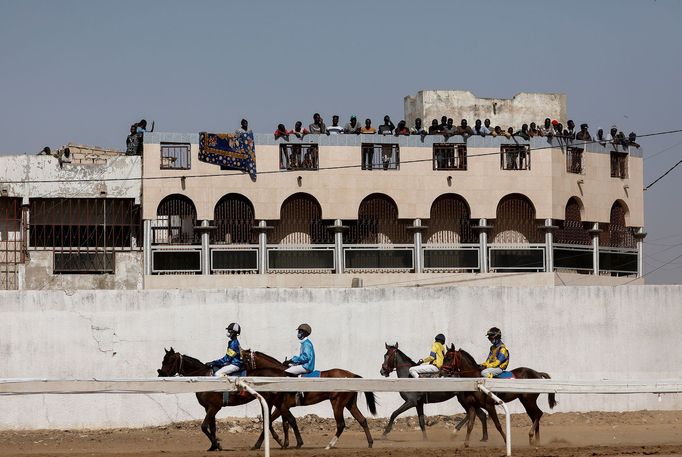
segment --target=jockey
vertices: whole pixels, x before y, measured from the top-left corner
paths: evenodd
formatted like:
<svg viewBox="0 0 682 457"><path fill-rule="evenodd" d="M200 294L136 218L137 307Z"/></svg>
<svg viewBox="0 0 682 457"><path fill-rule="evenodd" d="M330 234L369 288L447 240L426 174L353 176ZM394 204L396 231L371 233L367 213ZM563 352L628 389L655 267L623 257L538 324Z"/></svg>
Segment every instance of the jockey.
<svg viewBox="0 0 682 457"><path fill-rule="evenodd" d="M421 373L438 373L443 364L445 352L445 336L442 334L437 334L429 355L423 359L420 359L417 363L417 365L410 368L409 371L410 376L417 379Z"/></svg>
<svg viewBox="0 0 682 457"><path fill-rule="evenodd" d="M226 329L229 340L225 355L221 358L205 364L211 368L216 367L220 368L214 373L214 376L227 376L240 371L242 367L241 352L240 344L237 337L241 332L241 326L237 323L230 323Z"/></svg>
<svg viewBox="0 0 682 457"><path fill-rule="evenodd" d="M501 340L501 330L495 326L488 330L486 335L491 343L490 351L488 357L484 363L478 366L482 369L481 376L491 378L500 374L506 369L509 363L509 352L505 345Z"/></svg>
<svg viewBox="0 0 682 457"><path fill-rule="evenodd" d="M310 325L304 323L298 326L297 331L297 336L300 341L300 354L288 360L285 360L285 364L290 366L285 370L285 374L292 376L296 376L312 372L315 368L315 353L313 345L309 338L308 338L312 331Z"/></svg>

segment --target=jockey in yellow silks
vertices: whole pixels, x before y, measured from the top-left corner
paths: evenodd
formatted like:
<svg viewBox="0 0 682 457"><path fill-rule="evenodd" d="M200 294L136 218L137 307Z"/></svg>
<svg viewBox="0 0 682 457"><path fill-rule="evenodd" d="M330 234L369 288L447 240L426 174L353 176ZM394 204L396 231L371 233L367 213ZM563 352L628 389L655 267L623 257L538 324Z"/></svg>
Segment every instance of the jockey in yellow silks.
<svg viewBox="0 0 682 457"><path fill-rule="evenodd" d="M485 362L480 365L482 377L492 378L502 373L508 366L510 357L509 352L505 345L501 340L502 335L500 329L495 326L488 330L486 335L491 343L490 351L488 357Z"/></svg>
<svg viewBox="0 0 682 457"><path fill-rule="evenodd" d="M445 336L442 334L437 334L429 355L423 359L419 360L416 365L409 369L409 373L411 377L418 378L420 374L427 373L438 373L443 364L446 349L445 348Z"/></svg>

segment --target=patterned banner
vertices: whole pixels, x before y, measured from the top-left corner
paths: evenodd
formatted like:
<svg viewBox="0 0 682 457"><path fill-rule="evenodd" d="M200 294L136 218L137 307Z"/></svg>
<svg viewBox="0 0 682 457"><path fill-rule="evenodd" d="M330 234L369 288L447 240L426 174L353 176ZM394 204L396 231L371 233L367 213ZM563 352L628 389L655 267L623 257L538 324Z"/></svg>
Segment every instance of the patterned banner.
<svg viewBox="0 0 682 457"><path fill-rule="evenodd" d="M220 165L222 169L233 169L245 171L250 175L252 179L256 180L256 158L253 132L238 134L227 134L223 133L217 134L200 132L198 160L216 165Z"/></svg>

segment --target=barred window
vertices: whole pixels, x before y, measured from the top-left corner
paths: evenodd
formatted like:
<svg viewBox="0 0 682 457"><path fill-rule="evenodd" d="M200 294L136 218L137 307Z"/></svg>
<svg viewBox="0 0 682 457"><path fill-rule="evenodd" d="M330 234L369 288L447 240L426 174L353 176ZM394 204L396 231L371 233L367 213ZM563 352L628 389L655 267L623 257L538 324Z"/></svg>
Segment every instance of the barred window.
<svg viewBox="0 0 682 457"><path fill-rule="evenodd" d="M433 145L433 170L467 170L467 148L466 144L454 144L441 143Z"/></svg>
<svg viewBox="0 0 682 457"><path fill-rule="evenodd" d="M317 170L319 166L319 149L317 144L280 144L280 170Z"/></svg>
<svg viewBox="0 0 682 457"><path fill-rule="evenodd" d="M400 165L399 144L363 143L361 147L361 162L363 170L398 170Z"/></svg>
<svg viewBox="0 0 682 457"><path fill-rule="evenodd" d="M610 165L611 177L617 178L624 179L628 178L628 154L614 151L610 152Z"/></svg>
<svg viewBox="0 0 682 457"><path fill-rule="evenodd" d="M161 143L161 162L160 169L181 169L186 170L191 169L191 152L189 144L165 143Z"/></svg>
<svg viewBox="0 0 682 457"><path fill-rule="evenodd" d="M501 145L500 152L500 161L501 169L506 170L530 170L530 145L512 144L507 144L505 145Z"/></svg>
<svg viewBox="0 0 682 457"><path fill-rule="evenodd" d="M568 147L566 154L566 169L568 173L582 174L584 172L583 155L584 149L575 147Z"/></svg>

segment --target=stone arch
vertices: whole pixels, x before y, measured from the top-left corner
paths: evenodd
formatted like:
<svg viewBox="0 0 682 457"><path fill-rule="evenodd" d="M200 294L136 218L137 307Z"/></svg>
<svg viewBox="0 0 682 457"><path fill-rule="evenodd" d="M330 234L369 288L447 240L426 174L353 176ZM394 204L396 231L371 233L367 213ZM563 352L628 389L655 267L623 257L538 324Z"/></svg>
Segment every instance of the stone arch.
<svg viewBox="0 0 682 457"><path fill-rule="evenodd" d="M193 201L189 197L179 194L171 194L162 199L157 208L157 219L152 222L152 242L155 244L196 244L200 242L199 235L194 229L197 223L197 211Z"/></svg>
<svg viewBox="0 0 682 457"><path fill-rule="evenodd" d="M600 237L600 245L609 247L632 248L636 248L636 242L631 229L626 226L629 210L626 203L619 199L614 202L611 207L610 212L609 222L606 229L601 232Z"/></svg>
<svg viewBox="0 0 682 457"><path fill-rule="evenodd" d="M559 228L555 234L555 243L565 244L591 245L591 236L589 232L586 228L582 220L582 215L584 212L584 206L581 200L577 196L572 196L567 202L564 213L564 219L559 222Z"/></svg>
<svg viewBox="0 0 682 457"><path fill-rule="evenodd" d="M504 196L498 204L496 212L496 217L490 239L491 243L512 244L539 243L543 242L543 235L538 226L535 207L529 198L524 195L515 193Z"/></svg>
<svg viewBox="0 0 682 457"><path fill-rule="evenodd" d="M223 196L215 205L213 222L216 228L211 234L211 242L221 244L249 244L258 243L257 234L253 228L255 224L254 209L252 202L246 196L236 193L230 193Z"/></svg>
<svg viewBox="0 0 682 457"><path fill-rule="evenodd" d="M430 215L429 219L425 224L428 228L424 236L424 242L427 244L449 244L472 243L478 242L478 238L472 227L470 208L467 201L460 195L451 193L441 195L435 199L431 206Z"/></svg>
<svg viewBox="0 0 682 457"><path fill-rule="evenodd" d="M333 233L327 228L331 224L323 222L321 206L315 197L306 193L301 192L289 196L282 204L280 211L280 219L274 223L274 229L270 238L275 244L292 244L301 245L333 243Z"/></svg>
<svg viewBox="0 0 682 457"><path fill-rule="evenodd" d="M358 219L350 224L350 229L345 242L352 244L405 244L413 242L413 238L407 229L410 223L398 219L398 207L394 200L386 194L376 193L369 195L363 199L359 206L358 213Z"/></svg>

